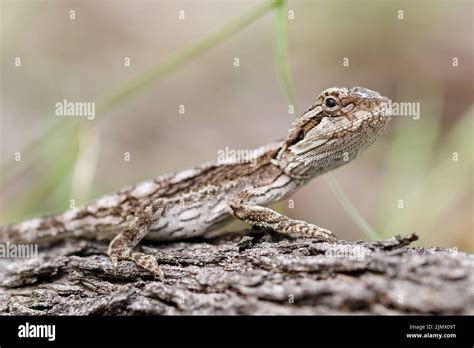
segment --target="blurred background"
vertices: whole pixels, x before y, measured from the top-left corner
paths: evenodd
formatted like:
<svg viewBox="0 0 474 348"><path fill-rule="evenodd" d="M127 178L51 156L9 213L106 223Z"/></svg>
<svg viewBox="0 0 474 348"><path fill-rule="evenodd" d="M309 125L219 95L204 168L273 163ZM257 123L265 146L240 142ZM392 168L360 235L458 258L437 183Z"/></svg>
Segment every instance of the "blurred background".
<svg viewBox="0 0 474 348"><path fill-rule="evenodd" d="M473 125L473 1L408 1L244 1L240 0L134 1L23 1L1 0L1 134L0 223L5 224L40 215L64 210L84 203L98 196L158 175L187 168L217 158L217 151L224 149L251 149L284 137L292 121L309 106L322 90L332 86L362 86L376 90L395 101L420 103L421 118L395 117L382 137L356 160L324 177L317 178L286 201L274 204L273 208L294 218L318 224L346 239L386 238L398 234L418 233L418 245L452 247L474 252ZM66 100L73 102L95 102L96 118L55 116L55 105ZM295 113L291 115L289 105L294 105ZM242 227L234 224L228 230Z"/></svg>

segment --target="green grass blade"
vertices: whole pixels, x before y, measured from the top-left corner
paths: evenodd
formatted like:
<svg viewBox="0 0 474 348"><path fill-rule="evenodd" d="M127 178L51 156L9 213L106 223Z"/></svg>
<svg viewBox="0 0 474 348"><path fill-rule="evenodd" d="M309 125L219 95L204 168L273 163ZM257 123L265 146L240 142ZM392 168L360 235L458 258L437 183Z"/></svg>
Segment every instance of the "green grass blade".
<svg viewBox="0 0 474 348"><path fill-rule="evenodd" d="M274 37L276 61L278 72L285 96L286 96L290 104L295 105L294 95L290 77L289 68L287 36L286 21L286 14L284 5L285 1L279 1L274 11Z"/></svg>
<svg viewBox="0 0 474 348"><path fill-rule="evenodd" d="M95 125L86 124L79 128L78 135L78 151L76 161L72 173L70 198L75 200L76 206L84 204L88 201L92 187L95 173L97 168L100 143L99 130Z"/></svg>
<svg viewBox="0 0 474 348"><path fill-rule="evenodd" d="M273 0L260 4L247 13L230 22L218 31L216 31L200 41L195 43L172 55L156 66L142 73L111 93L98 107L99 113L107 111L113 106L138 92L147 86L153 81L162 77L185 63L209 50L246 27L275 7L278 1Z"/></svg>
<svg viewBox="0 0 474 348"><path fill-rule="evenodd" d="M2 223L31 216L40 210L44 212L47 205L43 202L54 192L54 190L70 176L71 169L76 160L77 152L77 135L75 130L71 130L68 134L63 135L72 139L64 145L58 147L62 150L56 153L50 153L50 158L44 159L38 174L32 182L40 184L33 185L27 190L27 194L15 200L15 202L9 202L8 207L3 208L0 216ZM62 202L64 207L66 206L65 202Z"/></svg>
<svg viewBox="0 0 474 348"><path fill-rule="evenodd" d="M377 240L381 238L371 227L365 220L358 212L349 199L334 177L331 173L327 173L324 178L331 190L335 195L337 199L342 206L346 212L364 235L371 240Z"/></svg>

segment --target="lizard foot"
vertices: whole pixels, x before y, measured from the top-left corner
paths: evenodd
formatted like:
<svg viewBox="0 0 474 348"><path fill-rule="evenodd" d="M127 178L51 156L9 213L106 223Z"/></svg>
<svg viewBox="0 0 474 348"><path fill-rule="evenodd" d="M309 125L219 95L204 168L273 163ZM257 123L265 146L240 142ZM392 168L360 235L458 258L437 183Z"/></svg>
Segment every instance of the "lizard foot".
<svg viewBox="0 0 474 348"><path fill-rule="evenodd" d="M130 260L131 260L139 267L148 271L153 274L160 279L160 281L164 283L164 274L163 272L158 265L158 263L155 257L151 255L149 255L142 253L136 252L132 252L130 256Z"/></svg>
<svg viewBox="0 0 474 348"><path fill-rule="evenodd" d="M154 276L159 278L161 282L164 282L164 274L158 265L156 258L153 256L138 252L125 251L120 253L111 253L109 256L112 263L114 270L118 265L118 260L129 261L133 261L138 267L147 271L153 274Z"/></svg>

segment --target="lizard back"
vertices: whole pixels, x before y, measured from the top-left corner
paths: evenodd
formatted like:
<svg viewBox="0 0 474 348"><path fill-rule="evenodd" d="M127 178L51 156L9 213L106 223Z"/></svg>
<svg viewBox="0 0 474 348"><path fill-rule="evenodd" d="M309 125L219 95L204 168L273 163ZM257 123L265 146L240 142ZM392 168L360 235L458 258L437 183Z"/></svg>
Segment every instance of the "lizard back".
<svg viewBox="0 0 474 348"><path fill-rule="evenodd" d="M116 235L116 226L125 220L132 211L147 202L159 199L166 201L165 213L156 221L152 222L151 229L145 239L154 240L169 240L195 237L211 232L232 220L227 204L228 200L239 195L245 198L245 190L250 187L256 188L274 183L281 189L270 193L264 189L254 203L265 204L281 199L295 190L297 185L272 162L272 158L282 146L282 142L275 142L254 150L255 163L230 161L225 163L209 162L191 169L163 175L151 180L141 182L95 200L84 206L61 213L25 221L0 228L0 240L20 242L40 243L61 240L70 236L85 238L110 240Z"/></svg>

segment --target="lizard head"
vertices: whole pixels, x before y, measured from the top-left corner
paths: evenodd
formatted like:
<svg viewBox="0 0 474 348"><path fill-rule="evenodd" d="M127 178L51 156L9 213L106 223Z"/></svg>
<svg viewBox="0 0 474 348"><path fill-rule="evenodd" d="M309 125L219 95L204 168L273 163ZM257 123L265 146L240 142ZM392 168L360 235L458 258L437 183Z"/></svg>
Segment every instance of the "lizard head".
<svg viewBox="0 0 474 348"><path fill-rule="evenodd" d="M293 124L277 156L279 166L283 169L285 173L295 178L308 179L347 163L372 144L388 123L390 111L390 100L377 92L361 87L349 88L329 88L322 92L316 99L313 105L300 117Z"/></svg>

